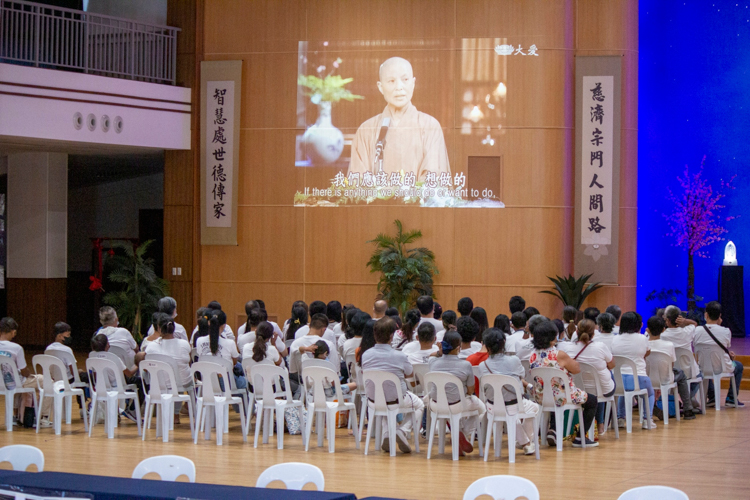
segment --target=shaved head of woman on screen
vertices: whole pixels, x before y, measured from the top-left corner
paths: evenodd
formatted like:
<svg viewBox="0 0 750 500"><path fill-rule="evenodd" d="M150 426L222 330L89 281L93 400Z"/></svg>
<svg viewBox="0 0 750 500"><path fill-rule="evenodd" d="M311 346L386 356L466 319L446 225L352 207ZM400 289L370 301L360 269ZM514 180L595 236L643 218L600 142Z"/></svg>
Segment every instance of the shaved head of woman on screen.
<svg viewBox="0 0 750 500"><path fill-rule="evenodd" d="M391 174L404 172L403 184L407 186L411 184L408 179L423 180L428 173L436 173L436 178L442 173L451 174L445 142L441 126L435 118L419 111L411 102L416 82L411 63L407 60L400 57L392 57L382 63L379 70L379 80L376 85L386 101L386 106L382 112L364 122L357 131L353 145L349 172L378 174L381 168L381 162L377 160L376 147L382 135L381 130L384 125L388 125L382 157L382 171L389 175L388 182L393 185Z"/></svg>

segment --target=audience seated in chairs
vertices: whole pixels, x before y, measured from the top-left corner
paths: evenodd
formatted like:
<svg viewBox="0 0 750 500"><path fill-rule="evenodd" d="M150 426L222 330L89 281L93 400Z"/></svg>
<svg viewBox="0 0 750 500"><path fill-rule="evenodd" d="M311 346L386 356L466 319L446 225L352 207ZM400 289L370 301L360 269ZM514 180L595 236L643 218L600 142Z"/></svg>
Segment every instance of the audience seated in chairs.
<svg viewBox="0 0 750 500"><path fill-rule="evenodd" d="M145 356L145 353L139 352L134 359L134 363L131 367L126 367L123 362L119 360L118 366L123 372L126 384L134 384L137 388L139 396L139 401L145 401L145 396L138 369L138 365ZM94 336L91 342L92 351L89 356L94 358L99 357L106 359L110 357L100 356L96 353L102 353L108 351L110 347L108 336L101 333ZM137 418L131 402L129 407L121 412L121 415L136 423ZM115 387L117 382L110 372L110 384Z"/></svg>

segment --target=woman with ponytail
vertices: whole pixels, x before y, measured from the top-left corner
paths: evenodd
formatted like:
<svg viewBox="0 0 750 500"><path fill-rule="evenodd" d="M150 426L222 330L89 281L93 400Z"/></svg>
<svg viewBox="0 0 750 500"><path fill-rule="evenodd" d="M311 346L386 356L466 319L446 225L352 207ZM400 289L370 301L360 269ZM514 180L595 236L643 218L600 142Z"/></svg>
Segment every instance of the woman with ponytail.
<svg viewBox="0 0 750 500"><path fill-rule="evenodd" d="M577 316L579 312L575 307L569 305L564 307L563 312L563 322L565 326L565 330L563 335L558 336L558 340L561 341L571 340L576 333L576 322Z"/></svg>
<svg viewBox="0 0 750 500"><path fill-rule="evenodd" d="M265 321L260 322L255 331L255 338L253 342L245 344L242 355L243 360L248 360L249 366L253 366L257 364L272 364L278 366L284 361L277 348L272 341L275 335L272 325Z"/></svg>
<svg viewBox="0 0 750 500"><path fill-rule="evenodd" d="M593 366L596 370L604 397L608 397L615 393L615 383L610 370L614 368L615 362L610 348L603 342L594 341L596 325L592 320L584 319L579 322L577 328L577 340L573 342L565 342L558 345L559 349L564 351L575 360ZM604 434L604 427L606 403L598 403L597 407L596 418L599 434ZM584 384L586 393L597 394L596 387L592 381L584 377Z"/></svg>
<svg viewBox="0 0 750 500"><path fill-rule="evenodd" d="M416 340L416 329L421 320L421 313L417 308L407 311L404 317L401 329L395 332L392 347L397 350L402 350L405 345L410 342Z"/></svg>
<svg viewBox="0 0 750 500"><path fill-rule="evenodd" d="M234 374L237 389L246 387L246 381L242 367L238 361L239 357L239 353L236 345L234 341L221 336L223 320L221 311L213 311L208 321L208 336L200 337L196 342L196 348L198 356L205 356L210 355L224 358L232 362L234 366Z"/></svg>
<svg viewBox="0 0 750 500"><path fill-rule="evenodd" d="M171 316L165 313L155 313L155 330L161 337L147 344L145 352L148 360L148 355L155 354L167 356L174 359L178 371L175 375L185 388L192 386L193 380L190 371L190 365L191 347L187 340L176 338L174 336L176 324ZM181 405L177 404L174 409L175 424L180 424L179 415Z"/></svg>
<svg viewBox="0 0 750 500"><path fill-rule="evenodd" d="M308 307L301 305L295 305L292 309L292 314L285 328L285 340L296 340L296 332L303 326L308 325Z"/></svg>

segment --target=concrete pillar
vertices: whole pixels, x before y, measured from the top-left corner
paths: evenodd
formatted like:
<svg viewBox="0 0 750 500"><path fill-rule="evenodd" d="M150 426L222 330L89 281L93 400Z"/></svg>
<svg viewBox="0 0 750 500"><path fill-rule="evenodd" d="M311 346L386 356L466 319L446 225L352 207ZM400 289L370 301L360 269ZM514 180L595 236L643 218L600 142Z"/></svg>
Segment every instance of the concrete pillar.
<svg viewBox="0 0 750 500"><path fill-rule="evenodd" d="M52 325L57 321L65 321L67 309L67 184L68 156L63 153L51 153L31 152L8 155L7 242L8 314L18 321L20 326L18 340L21 344L44 346L48 345Z"/></svg>

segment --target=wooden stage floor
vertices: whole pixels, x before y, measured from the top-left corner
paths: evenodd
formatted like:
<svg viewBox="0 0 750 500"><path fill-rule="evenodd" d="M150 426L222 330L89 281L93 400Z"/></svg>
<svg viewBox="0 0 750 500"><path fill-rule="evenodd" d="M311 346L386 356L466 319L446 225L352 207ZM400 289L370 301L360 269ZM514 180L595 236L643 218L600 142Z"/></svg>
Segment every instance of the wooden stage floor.
<svg viewBox="0 0 750 500"><path fill-rule="evenodd" d="M531 456L517 455L516 464L507 464L507 447L499 460L492 457L485 464L476 452L454 463L447 455L436 455L437 445L431 460L426 460L426 441L421 441L419 454L390 456L371 447L370 455L364 456L345 429L338 429L335 454L328 454L327 446L305 452L300 436L285 436L285 450L277 450L275 435L269 444L253 448L251 434L246 445L242 443L238 414L230 413L230 432L220 447L212 440L192 444L187 424L179 425L169 444L156 439L154 429L150 430L145 442L138 438L135 424L123 419L112 440L105 438L103 425L95 426L93 438L87 438L75 404L73 424L64 425L61 436L55 436L53 429L44 429L38 434L26 428L10 433L0 429L0 445L27 444L39 447L45 454L46 470L129 477L139 460L155 455L176 454L186 456L196 462L198 482L253 486L258 475L267 467L280 462L299 461L313 463L324 471L328 491L354 492L359 498L370 496L424 499L459 499L469 484L480 477L497 474L512 474L525 477L537 484L543 499L616 499L624 490L641 485L660 484L680 488L693 499L750 499L750 483L747 475L750 468L750 409L712 409L695 420L678 422L671 418L668 427L657 421L658 429L651 431L636 429L629 435L622 431L618 442L611 431L600 437L600 447L586 450L574 449L566 442L562 453L543 446L540 461Z"/></svg>

